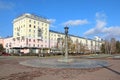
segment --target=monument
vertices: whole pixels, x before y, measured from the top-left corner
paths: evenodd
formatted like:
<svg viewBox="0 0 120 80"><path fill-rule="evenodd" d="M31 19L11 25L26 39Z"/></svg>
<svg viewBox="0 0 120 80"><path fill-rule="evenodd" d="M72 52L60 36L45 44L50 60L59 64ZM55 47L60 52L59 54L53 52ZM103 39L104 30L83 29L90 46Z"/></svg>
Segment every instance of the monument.
<svg viewBox="0 0 120 80"><path fill-rule="evenodd" d="M68 58L68 31L69 27L65 26L67 27L64 27L65 31L65 58L59 59L58 60L58 61L63 62L72 62L73 60L73 59Z"/></svg>

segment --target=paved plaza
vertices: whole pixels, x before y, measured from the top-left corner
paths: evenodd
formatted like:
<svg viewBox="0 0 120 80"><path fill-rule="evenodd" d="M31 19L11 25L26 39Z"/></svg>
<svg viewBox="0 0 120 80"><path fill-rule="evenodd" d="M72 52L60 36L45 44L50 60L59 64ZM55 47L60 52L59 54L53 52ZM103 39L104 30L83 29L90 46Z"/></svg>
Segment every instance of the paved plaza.
<svg viewBox="0 0 120 80"><path fill-rule="evenodd" d="M83 69L73 68L49 68L37 67L39 68L34 67L26 66L19 64L20 62L28 60L33 60L38 59L42 60L54 58L52 57L42 58L36 57L22 57L4 56L0 56L0 80L120 80L120 59L118 58L119 59L107 58L99 58L97 59L91 58L87 60L102 60L107 61L110 65L108 67L98 68ZM77 58L83 58L83 55L82 57L77 56ZM56 59L58 58L56 57L55 57Z"/></svg>

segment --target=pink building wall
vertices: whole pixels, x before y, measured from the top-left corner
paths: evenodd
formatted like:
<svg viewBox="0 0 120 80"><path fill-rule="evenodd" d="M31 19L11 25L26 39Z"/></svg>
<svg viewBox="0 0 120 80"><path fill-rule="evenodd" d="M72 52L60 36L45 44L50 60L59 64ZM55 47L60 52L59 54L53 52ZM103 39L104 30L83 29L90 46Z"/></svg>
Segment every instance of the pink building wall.
<svg viewBox="0 0 120 80"><path fill-rule="evenodd" d="M50 48L55 48L57 45L57 41L53 40L50 40Z"/></svg>
<svg viewBox="0 0 120 80"><path fill-rule="evenodd" d="M40 52L36 49L45 48L46 45L48 48L48 43L46 43L43 41L39 39L33 38L24 38L24 39L9 37L11 38L5 38L4 41L4 49L5 47L8 52L12 52L12 49L17 49L21 51L19 52L28 53L29 53L30 49L29 51L30 48L35 48L37 53ZM14 52L14 51L13 50L13 52Z"/></svg>

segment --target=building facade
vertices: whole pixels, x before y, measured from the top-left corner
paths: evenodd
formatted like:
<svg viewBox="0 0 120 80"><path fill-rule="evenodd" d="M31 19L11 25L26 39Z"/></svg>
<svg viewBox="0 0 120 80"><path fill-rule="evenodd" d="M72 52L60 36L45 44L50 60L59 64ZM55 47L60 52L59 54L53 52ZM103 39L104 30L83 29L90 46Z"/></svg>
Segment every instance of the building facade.
<svg viewBox="0 0 120 80"><path fill-rule="evenodd" d="M80 53L82 52L86 53L84 52L88 53L99 52L100 51L100 47L102 43L102 42L101 38L97 37L97 35L94 39L90 39L77 36L73 35L68 34L70 35L68 35L68 40L69 52L71 52L71 51L76 53L76 52ZM50 30L49 39L50 43L49 41L50 48L49 46L50 49L54 48L52 49L56 48L61 50L65 48L64 45L65 47L64 41L65 43L65 34L60 32L55 32L57 31Z"/></svg>
<svg viewBox="0 0 120 80"><path fill-rule="evenodd" d="M27 13L25 14L24 14L17 18L13 20L13 37L15 41L17 39L23 41L21 40L26 40L27 43L28 41L29 43L30 39L34 39L33 41L39 40L44 44L40 44L39 46L46 47L48 48L49 36L49 26L50 24L48 20L47 22L47 19L40 17L38 17L38 16ZM32 47L34 46L30 46L32 45L28 43L29 44L24 45L24 47Z"/></svg>
<svg viewBox="0 0 120 80"><path fill-rule="evenodd" d="M32 14L26 13L18 17L13 20L13 37L5 38L4 41L4 47L6 50L6 52L11 53L28 53L32 52L33 53L38 53L42 50L41 49L47 50L48 53L53 50L56 49L63 50L64 48L64 42L65 34L60 32L52 31L54 30L49 30L50 22L46 19L45 18L34 15ZM100 50L101 40L97 40L97 39L94 40L77 36L71 35L69 33L69 41L72 41L68 43L71 45L69 45L70 49L69 51L72 51L74 48L74 51L80 52L82 51L82 47L84 47L85 50L91 51Z"/></svg>

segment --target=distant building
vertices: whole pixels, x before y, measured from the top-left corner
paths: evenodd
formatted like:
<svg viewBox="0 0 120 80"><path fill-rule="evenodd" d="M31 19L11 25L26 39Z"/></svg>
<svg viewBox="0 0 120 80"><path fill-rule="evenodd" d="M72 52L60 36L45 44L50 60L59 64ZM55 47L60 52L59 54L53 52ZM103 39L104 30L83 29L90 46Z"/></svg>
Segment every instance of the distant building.
<svg viewBox="0 0 120 80"><path fill-rule="evenodd" d="M22 39L26 40L26 41L28 44L24 45L24 47L31 47L31 46L29 43L30 40L30 39L34 39L34 41L39 40L40 42L41 40L43 44L38 45L41 47L41 46L44 47L48 48L49 34L49 28L50 22L45 19L41 17L39 17L35 15L27 13L25 14L24 14L13 20L13 36L14 40L24 40ZM34 46L32 46L32 47L36 47ZM34 45L36 45L35 43Z"/></svg>
<svg viewBox="0 0 120 80"><path fill-rule="evenodd" d="M27 13L24 14L13 20L13 41L14 43L18 43L20 44L15 44L13 47L13 49L22 49L22 51L26 51L27 49L28 53L30 49L34 49L33 52L36 53L36 50L40 48L50 48L48 47L49 41L49 27L50 23L51 22L47 21L47 19L31 14Z"/></svg>
<svg viewBox="0 0 120 80"><path fill-rule="evenodd" d="M35 53L39 53L42 49L46 52L51 52L48 50L56 49L60 49L61 51L64 46L64 43L63 43L65 35L64 34L64 33L59 32L51 30L49 30L50 22L46 19L45 18L34 15L32 14L26 13L22 15L13 20L13 37L5 38L4 41L4 48L6 48L6 52L13 53L28 53L30 52ZM74 45L76 45L75 49L79 51L76 52L80 52L80 49L81 45L85 47L87 49L85 50L91 51L100 50L101 41L97 39L94 40L77 36L73 35L70 35L69 33L69 37Z"/></svg>
<svg viewBox="0 0 120 80"><path fill-rule="evenodd" d="M76 48L79 48L77 49L79 50L75 49L77 50L75 51L80 52L82 51L78 51L80 50L80 47L84 47L85 49L86 51L87 49L86 53L87 51L92 52L96 52L94 51L99 52L100 51L100 47L102 43L102 42L101 38L97 39L90 39L77 36L69 34L69 36L72 41L72 43L76 45ZM50 30L49 34L50 33L49 35L50 39L49 38L50 43L49 41L50 48L55 48L55 47L59 48L62 43L60 43L60 40L65 38L65 34L63 33L51 30ZM58 44L59 43L61 44ZM63 45L64 47L64 44Z"/></svg>

